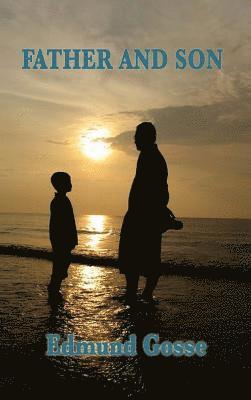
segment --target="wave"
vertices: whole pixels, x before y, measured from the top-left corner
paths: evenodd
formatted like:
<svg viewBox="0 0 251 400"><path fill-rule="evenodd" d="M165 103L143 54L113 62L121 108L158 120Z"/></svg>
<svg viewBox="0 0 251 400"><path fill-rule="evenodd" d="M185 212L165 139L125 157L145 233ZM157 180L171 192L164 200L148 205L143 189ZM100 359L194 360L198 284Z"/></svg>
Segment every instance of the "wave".
<svg viewBox="0 0 251 400"><path fill-rule="evenodd" d="M162 262L162 275L175 275L206 279L223 279L247 282L251 282L251 270L244 266L239 266L235 267L217 264L218 265L196 265L185 261L179 262L172 260L168 262ZM21 257L26 257L30 258L52 260L52 252L48 249L23 246L9 245L0 245L0 254ZM72 254L72 262L75 263L96 266L101 266L114 268L118 268L118 260L113 257L108 257L86 254Z"/></svg>
<svg viewBox="0 0 251 400"><path fill-rule="evenodd" d="M80 233L84 234L103 235L107 235L112 233L111 230L96 231L96 230L81 229L76 231L80 234L82 234Z"/></svg>

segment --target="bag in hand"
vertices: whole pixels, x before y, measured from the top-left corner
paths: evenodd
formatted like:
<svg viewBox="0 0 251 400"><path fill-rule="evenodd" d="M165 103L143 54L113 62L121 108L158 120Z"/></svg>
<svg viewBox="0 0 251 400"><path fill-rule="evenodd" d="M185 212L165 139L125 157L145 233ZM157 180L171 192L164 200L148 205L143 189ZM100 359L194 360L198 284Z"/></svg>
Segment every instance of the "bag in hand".
<svg viewBox="0 0 251 400"><path fill-rule="evenodd" d="M179 220L178 221L172 211L168 208L166 207L163 212L161 219L161 233L163 233L167 231L168 230L179 230L183 228L183 222Z"/></svg>

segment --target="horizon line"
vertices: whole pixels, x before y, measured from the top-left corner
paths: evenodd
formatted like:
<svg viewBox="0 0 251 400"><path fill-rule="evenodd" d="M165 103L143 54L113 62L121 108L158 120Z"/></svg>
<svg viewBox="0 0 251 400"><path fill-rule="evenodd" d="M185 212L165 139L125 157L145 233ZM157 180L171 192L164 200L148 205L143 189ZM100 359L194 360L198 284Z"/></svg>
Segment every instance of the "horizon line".
<svg viewBox="0 0 251 400"><path fill-rule="evenodd" d="M179 216L176 218L181 219L217 219L246 220L251 220L251 217L219 217L189 216ZM21 212L23 211L18 212L0 211L0 215L13 215L17 214L18 215L42 215L47 216L51 215L49 213L41 212ZM124 214L120 215L107 214L87 213L86 214L82 213L76 213L74 214L78 217L82 215L83 216L90 216L97 215L110 217L121 218L125 215Z"/></svg>

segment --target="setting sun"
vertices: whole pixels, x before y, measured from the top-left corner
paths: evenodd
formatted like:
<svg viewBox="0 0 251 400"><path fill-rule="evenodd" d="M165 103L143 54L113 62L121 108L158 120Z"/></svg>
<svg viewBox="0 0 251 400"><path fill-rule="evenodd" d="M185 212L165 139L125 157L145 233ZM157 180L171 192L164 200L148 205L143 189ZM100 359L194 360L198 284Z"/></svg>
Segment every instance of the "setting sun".
<svg viewBox="0 0 251 400"><path fill-rule="evenodd" d="M102 128L104 129L97 129L89 130L84 134L81 137L81 149L86 156L92 159L97 161L102 160L104 160L111 152L110 144L103 140L109 136L108 131L109 130Z"/></svg>

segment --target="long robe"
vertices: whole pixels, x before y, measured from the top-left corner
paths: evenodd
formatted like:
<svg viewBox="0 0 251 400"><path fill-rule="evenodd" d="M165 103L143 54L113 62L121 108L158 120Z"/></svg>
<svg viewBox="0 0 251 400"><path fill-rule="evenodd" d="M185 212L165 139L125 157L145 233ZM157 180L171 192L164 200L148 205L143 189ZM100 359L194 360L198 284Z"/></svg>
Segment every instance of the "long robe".
<svg viewBox="0 0 251 400"><path fill-rule="evenodd" d="M167 181L168 173L166 161L158 149L156 144L141 152L138 159L135 177L133 181L129 196L128 210L124 218L121 230L119 249L119 268L121 273L125 273L135 272L144 276L148 276L160 273L161 251L161 233L160 222L162 213L168 202L169 197Z"/></svg>

